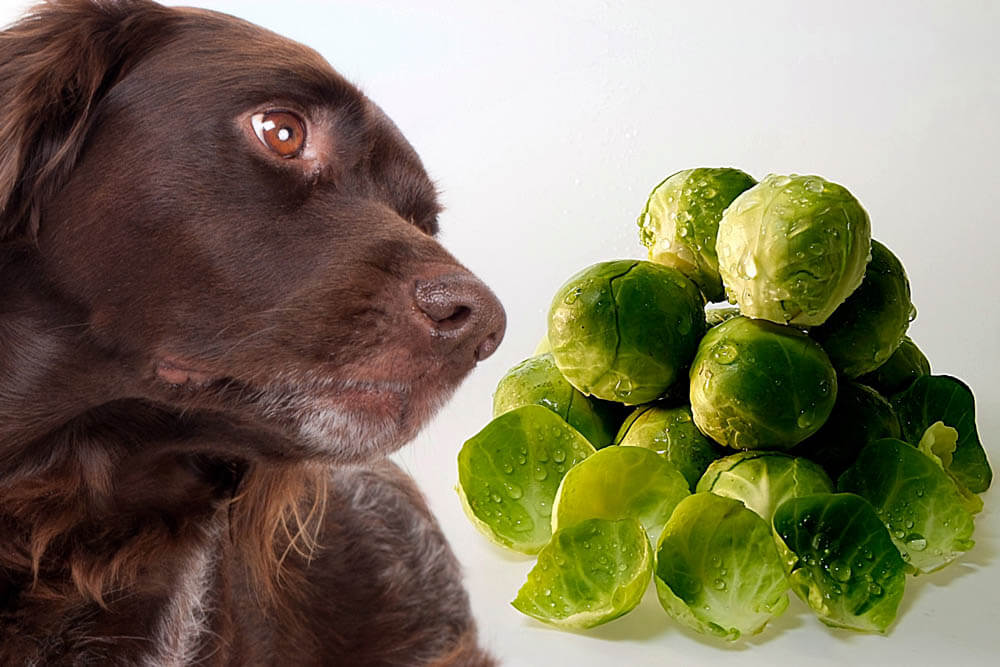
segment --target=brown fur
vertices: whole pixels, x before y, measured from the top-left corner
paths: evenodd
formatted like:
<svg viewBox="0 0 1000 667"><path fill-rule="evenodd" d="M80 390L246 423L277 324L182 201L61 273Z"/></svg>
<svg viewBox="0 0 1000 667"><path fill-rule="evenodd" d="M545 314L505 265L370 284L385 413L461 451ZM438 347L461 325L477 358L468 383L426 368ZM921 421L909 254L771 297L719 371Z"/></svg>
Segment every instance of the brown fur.
<svg viewBox="0 0 1000 667"><path fill-rule="evenodd" d="M478 360L492 352L503 333L503 313L493 296L434 240L439 206L419 158L383 113L312 51L251 25L210 11L168 9L144 0L51 0L0 35L0 95L6 114L0 129L0 665L172 664L237 665L485 665L454 558L413 483L382 456L407 442ZM248 128L249 114L277 107L292 110L308 120L309 151L287 161L268 153Z"/></svg>

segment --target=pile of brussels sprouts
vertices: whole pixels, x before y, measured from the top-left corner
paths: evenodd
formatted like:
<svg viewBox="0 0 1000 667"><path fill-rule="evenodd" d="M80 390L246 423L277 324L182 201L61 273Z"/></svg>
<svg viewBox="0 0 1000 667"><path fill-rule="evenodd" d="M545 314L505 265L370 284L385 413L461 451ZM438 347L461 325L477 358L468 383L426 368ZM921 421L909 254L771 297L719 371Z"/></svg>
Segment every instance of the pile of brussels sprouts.
<svg viewBox="0 0 1000 667"><path fill-rule="evenodd" d="M845 188L816 176L768 176L758 183L740 170L699 168L675 173L654 188L638 221L650 261L616 260L592 265L570 278L551 301L547 334L535 355L510 370L496 387L493 421L464 444L458 456L459 494L470 519L492 542L538 558L512 605L529 616L562 628L587 628L612 620L634 609L653 580L663 609L673 618L697 632L730 640L758 632L787 607L790 588L829 626L883 634L895 618L907 577L941 569L972 547L973 521L993 476L975 426L974 398L966 385L951 376L931 374L927 359L905 334L916 313L903 265L885 245L871 239L868 214Z"/></svg>

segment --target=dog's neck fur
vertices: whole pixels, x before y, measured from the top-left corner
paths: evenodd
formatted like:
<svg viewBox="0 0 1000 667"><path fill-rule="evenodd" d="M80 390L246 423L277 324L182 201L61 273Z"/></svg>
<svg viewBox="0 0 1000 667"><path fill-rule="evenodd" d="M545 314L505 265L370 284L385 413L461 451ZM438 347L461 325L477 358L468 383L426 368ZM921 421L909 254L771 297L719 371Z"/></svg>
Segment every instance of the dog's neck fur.
<svg viewBox="0 0 1000 667"><path fill-rule="evenodd" d="M157 454L155 445L144 438L148 431L163 434L165 422L178 418L150 405L145 411L119 393L129 389L122 368L87 341L80 322L67 319L65 303L51 309L51 298L18 288L18 281L0 264L0 413L8 416L0 425L0 646L0 658L19 654L29 665L33 654L44 665L68 646L92 641L101 634L102 608L127 609L135 628L146 628L146 637L135 637L148 665L187 665L198 650L212 604L210 580L217 569L220 542L228 524L224 503L235 491L242 471L237 464L179 450ZM61 619L58 628L29 628L24 621L40 608L60 611L40 616ZM152 530L165 538L156 544L173 552L141 550L135 543ZM178 444L194 432L204 434L204 424L194 421L173 428ZM128 469L141 471L141 483L150 488L128 487ZM12 338L31 341L31 351L5 344ZM100 645L94 644L94 656L100 655ZM129 419L114 419L120 411ZM153 493L167 488L170 495ZM107 359L96 367L93 359Z"/></svg>

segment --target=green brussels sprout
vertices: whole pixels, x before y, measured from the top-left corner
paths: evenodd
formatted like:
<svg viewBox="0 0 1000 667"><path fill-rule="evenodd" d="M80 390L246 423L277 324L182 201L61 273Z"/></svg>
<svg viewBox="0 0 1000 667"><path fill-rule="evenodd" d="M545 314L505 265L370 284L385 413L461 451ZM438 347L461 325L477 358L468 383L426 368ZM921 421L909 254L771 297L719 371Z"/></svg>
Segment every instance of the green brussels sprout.
<svg viewBox="0 0 1000 667"><path fill-rule="evenodd" d="M738 304L743 315L784 324L811 326L822 324L861 283L870 251L870 222L867 214L858 202L845 188L816 176L791 176L769 175L758 184L741 194L727 209L720 223L717 245L720 272L730 300Z"/></svg>
<svg viewBox="0 0 1000 667"><path fill-rule="evenodd" d="M810 331L810 335L822 345L837 370L851 379L873 371L886 362L899 346L916 311L910 300L910 285L903 266L891 251L878 241L871 240L871 256L862 283L833 313L825 322Z"/></svg>
<svg viewBox="0 0 1000 667"><path fill-rule="evenodd" d="M552 517L552 532L583 520L593 518L615 519L636 518L653 540L659 534L678 502L690 494L688 483L674 465L654 452L643 448L613 446L603 449L570 469L563 478L556 495Z"/></svg>
<svg viewBox="0 0 1000 667"><path fill-rule="evenodd" d="M641 244L649 248L649 260L678 269L698 286L709 301L721 301L725 299L725 292L719 272L716 245L719 222L725 210L738 195L757 183L751 176L735 168L696 168L675 173L656 186L650 195L638 220Z"/></svg>
<svg viewBox="0 0 1000 667"><path fill-rule="evenodd" d="M584 394L631 405L648 402L662 395L683 373L689 364L705 327L702 298L694 284L675 269L644 261L620 260L596 264L574 275L555 295L548 317L548 335L556 365L567 380Z"/></svg>
<svg viewBox="0 0 1000 667"><path fill-rule="evenodd" d="M560 483L566 471L595 452L591 444L556 414L543 406L527 405L500 415L465 443L458 454L458 492L464 508L472 523L493 542L519 552L529 554L537 553L550 539L552 506Z"/></svg>
<svg viewBox="0 0 1000 667"><path fill-rule="evenodd" d="M872 372L860 377L858 381L876 389L884 396L892 396L907 389L916 378L922 375L931 375L930 365L926 357L909 337L904 337L900 345L892 354L887 361Z"/></svg>
<svg viewBox="0 0 1000 667"><path fill-rule="evenodd" d="M895 439L883 439L869 445L863 450L854 465L838 479L838 490L857 494L869 501L888 530L891 538L905 561L920 574L940 569L974 546L972 539L974 523L958 484L945 470L939 458L935 460L906 443Z"/></svg>
<svg viewBox="0 0 1000 667"><path fill-rule="evenodd" d="M738 449L788 449L816 432L826 421L834 405L837 389L837 378L826 354L818 344L800 331L766 321L737 317L710 329L701 341L691 368L690 402L695 422L701 431L719 443Z"/></svg>
<svg viewBox="0 0 1000 667"><path fill-rule="evenodd" d="M715 444L701 433L694 423L690 406L684 405L671 408L656 406L640 406L628 417L615 438L615 444L623 446L635 446L652 450L674 464L686 480L692 491L711 462L722 454Z"/></svg>
<svg viewBox="0 0 1000 667"><path fill-rule="evenodd" d="M733 641L760 632L769 620L781 614L788 606L788 585L780 556L768 524L737 501L708 493L698 493L681 500L667 523L657 545L654 578L659 600L669 615L697 632Z"/></svg>
<svg viewBox="0 0 1000 667"><path fill-rule="evenodd" d="M519 611L540 621L565 629L585 629L611 621L629 612L638 604L649 585L653 562L650 542L638 521L630 518L621 520L589 519L557 531L539 553L537 562L511 604Z"/></svg>
<svg viewBox="0 0 1000 667"><path fill-rule="evenodd" d="M895 618L905 585L905 564L881 521L868 501L854 494L818 494L789 499L777 507L773 519L774 530L785 550L790 569L789 578L792 589L827 625L856 631L884 633Z"/></svg>
<svg viewBox="0 0 1000 667"><path fill-rule="evenodd" d="M789 498L818 493L829 493L833 491L833 483L820 466L805 459L778 452L765 452L753 451L734 454L717 460L711 464L697 485L696 492L708 492L742 502L746 508L756 512L770 527L775 508Z"/></svg>
<svg viewBox="0 0 1000 667"><path fill-rule="evenodd" d="M969 387L956 378L944 375L923 375L914 380L909 388L893 397L891 402L900 420L902 439L914 445L918 444L929 427L939 420L958 431L958 441L949 470L961 484L971 491L981 493L988 489L992 480L992 472L976 427L974 397Z"/></svg>
<svg viewBox="0 0 1000 667"><path fill-rule="evenodd" d="M548 340L547 334L542 336L537 345L533 353L534 356L538 356L551 353L551 346Z"/></svg>
<svg viewBox="0 0 1000 667"><path fill-rule="evenodd" d="M551 354L544 354L526 360L509 370L499 382L493 398L493 413L495 417L521 406L535 404L549 408L577 430L597 448L610 445L620 423L619 412L616 406L583 395L565 380L556 366Z"/></svg>
<svg viewBox="0 0 1000 667"><path fill-rule="evenodd" d="M841 378L838 384L837 397L831 415L817 432L794 447L791 452L795 456L805 457L821 465L834 480L854 462L861 450L870 443L883 438L899 438L901 433L898 419L890 403L875 390L861 384Z"/></svg>

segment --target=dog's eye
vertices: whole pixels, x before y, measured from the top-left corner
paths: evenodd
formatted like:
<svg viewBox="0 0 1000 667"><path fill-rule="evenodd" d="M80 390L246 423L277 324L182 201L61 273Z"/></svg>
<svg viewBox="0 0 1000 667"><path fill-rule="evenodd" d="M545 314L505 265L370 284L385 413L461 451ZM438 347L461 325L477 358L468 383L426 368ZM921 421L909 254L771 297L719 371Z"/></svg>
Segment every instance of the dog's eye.
<svg viewBox="0 0 1000 667"><path fill-rule="evenodd" d="M297 156L304 146L306 137L305 124L301 118L295 114L287 111L272 111L253 115L250 120L257 136L264 145L272 151L283 158L292 158Z"/></svg>

